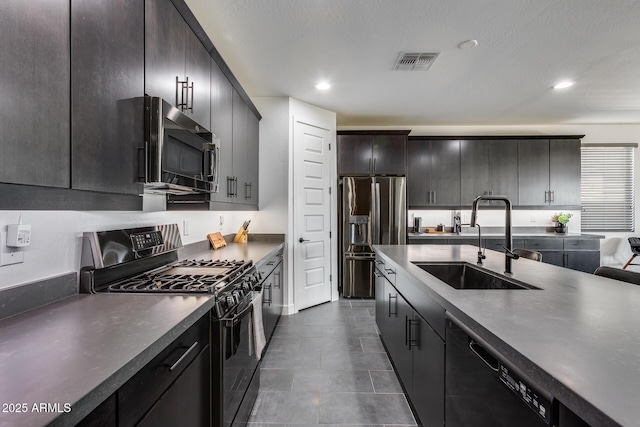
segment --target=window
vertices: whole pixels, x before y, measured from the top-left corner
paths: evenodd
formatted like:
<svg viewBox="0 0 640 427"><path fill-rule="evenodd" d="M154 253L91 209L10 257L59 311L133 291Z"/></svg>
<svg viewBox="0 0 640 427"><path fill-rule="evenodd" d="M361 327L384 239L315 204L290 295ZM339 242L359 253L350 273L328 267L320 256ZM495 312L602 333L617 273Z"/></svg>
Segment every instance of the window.
<svg viewBox="0 0 640 427"><path fill-rule="evenodd" d="M581 195L582 211L581 222L583 231L634 231L634 150L637 144L584 144L581 149L581 160L582 164L581 181L582 186Z"/></svg>

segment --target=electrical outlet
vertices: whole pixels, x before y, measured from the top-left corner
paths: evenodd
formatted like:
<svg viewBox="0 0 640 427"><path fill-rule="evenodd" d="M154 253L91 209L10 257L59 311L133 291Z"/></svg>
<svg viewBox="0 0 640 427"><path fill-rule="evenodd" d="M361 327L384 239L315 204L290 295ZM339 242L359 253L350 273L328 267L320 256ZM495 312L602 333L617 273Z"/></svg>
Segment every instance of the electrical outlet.
<svg viewBox="0 0 640 427"><path fill-rule="evenodd" d="M531 215L530 217L530 221L531 223L535 223L536 222L536 218L535 215Z"/></svg>
<svg viewBox="0 0 640 427"><path fill-rule="evenodd" d="M2 266L21 263L24 262L24 254L20 248L8 247L6 246L7 240L7 236L5 232L0 232L0 266Z"/></svg>
<svg viewBox="0 0 640 427"><path fill-rule="evenodd" d="M222 215L220 215L219 220L220 229L222 229L222 227L224 223L224 216Z"/></svg>

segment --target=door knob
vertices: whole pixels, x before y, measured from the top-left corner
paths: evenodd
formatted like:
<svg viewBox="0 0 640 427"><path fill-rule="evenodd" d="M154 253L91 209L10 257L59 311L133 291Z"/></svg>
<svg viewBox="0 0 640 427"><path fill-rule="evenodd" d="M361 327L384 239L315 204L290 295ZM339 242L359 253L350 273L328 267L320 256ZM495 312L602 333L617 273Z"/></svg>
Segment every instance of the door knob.
<svg viewBox="0 0 640 427"><path fill-rule="evenodd" d="M306 239L305 239L301 237L300 239L299 237L299 242L302 243L306 241L310 241Z"/></svg>

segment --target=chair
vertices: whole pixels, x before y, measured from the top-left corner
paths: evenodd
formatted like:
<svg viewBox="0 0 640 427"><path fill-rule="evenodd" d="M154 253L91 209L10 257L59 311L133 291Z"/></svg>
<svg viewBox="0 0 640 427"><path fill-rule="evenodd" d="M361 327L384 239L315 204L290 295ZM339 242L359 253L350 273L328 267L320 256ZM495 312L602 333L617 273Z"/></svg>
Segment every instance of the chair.
<svg viewBox="0 0 640 427"><path fill-rule="evenodd" d="M540 252L524 249L518 248L516 248L512 250L512 252L520 256L520 257L530 259L536 261L542 261L542 255Z"/></svg>
<svg viewBox="0 0 640 427"><path fill-rule="evenodd" d="M612 267L602 266L598 267L594 273L596 275L630 283L637 285L640 285L640 273Z"/></svg>
<svg viewBox="0 0 640 427"><path fill-rule="evenodd" d="M628 266L632 264L633 259L637 256L640 255L640 238L636 237L629 237L628 240L632 253L633 253L631 257L623 267L623 270L627 268Z"/></svg>

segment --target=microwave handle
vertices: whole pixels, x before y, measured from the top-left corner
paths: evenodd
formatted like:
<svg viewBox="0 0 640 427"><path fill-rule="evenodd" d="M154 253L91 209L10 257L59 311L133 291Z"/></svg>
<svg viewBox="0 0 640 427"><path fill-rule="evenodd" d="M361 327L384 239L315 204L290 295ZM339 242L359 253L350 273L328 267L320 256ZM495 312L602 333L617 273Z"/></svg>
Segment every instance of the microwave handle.
<svg viewBox="0 0 640 427"><path fill-rule="evenodd" d="M205 150L209 152L209 173L207 177L210 182L212 187L211 190L213 192L217 192L219 188L219 146L214 143L205 144Z"/></svg>

